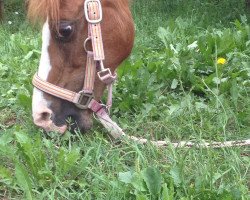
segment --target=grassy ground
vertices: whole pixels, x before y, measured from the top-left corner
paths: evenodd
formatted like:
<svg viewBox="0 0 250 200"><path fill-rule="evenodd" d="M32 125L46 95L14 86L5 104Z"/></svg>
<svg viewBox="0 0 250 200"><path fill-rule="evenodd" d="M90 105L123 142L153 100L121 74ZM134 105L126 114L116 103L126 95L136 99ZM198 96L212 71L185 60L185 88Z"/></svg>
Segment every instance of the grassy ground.
<svg viewBox="0 0 250 200"><path fill-rule="evenodd" d="M223 200L240 199L244 200L249 199L249 169L250 165L249 148L204 149L200 148L186 149L175 149L170 146L166 148L158 149L151 145L141 146L128 141L121 144L112 144L107 136L106 131L98 124L86 135L66 133L62 138L55 133L47 135L33 125L31 117L31 99L32 91L31 78L35 71L39 61L41 42L40 33L23 21L23 12L13 5L6 5L8 12L4 23L0 30L0 172L0 199L161 199L165 200L180 199ZM136 0L133 5L133 14L135 18L137 34L134 51L130 57L119 70L119 81L115 86L113 117L125 130L127 134L141 136L151 139L160 139L174 141L184 140L203 141L219 141L249 139L250 121L250 35L249 17L242 1L208 1L204 3L193 0L187 5L181 0L170 3L166 1L148 1ZM218 58L224 58L226 63L218 63Z"/></svg>

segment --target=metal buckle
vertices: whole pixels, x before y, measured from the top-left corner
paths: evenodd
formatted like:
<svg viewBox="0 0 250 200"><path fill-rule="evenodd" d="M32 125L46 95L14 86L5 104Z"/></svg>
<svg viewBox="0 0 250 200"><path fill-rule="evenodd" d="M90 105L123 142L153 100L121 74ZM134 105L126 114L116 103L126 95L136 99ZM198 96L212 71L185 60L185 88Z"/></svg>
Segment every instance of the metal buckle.
<svg viewBox="0 0 250 200"><path fill-rule="evenodd" d="M76 107L78 107L80 109L88 109L88 105L89 105L94 96L91 94L84 93L84 91L81 91L77 94L80 94L79 98L77 102L76 104L75 102Z"/></svg>
<svg viewBox="0 0 250 200"><path fill-rule="evenodd" d="M85 15L86 19L88 22L89 23L94 24L99 23L101 22L103 17L102 8L100 0L86 0L84 4ZM90 19L88 13L88 3L89 3L92 2L97 2L98 4L99 15L100 15L99 19L93 20Z"/></svg>
<svg viewBox="0 0 250 200"><path fill-rule="evenodd" d="M112 74L109 68L104 68L106 69L103 69L97 73L98 76L100 80L104 81L112 76Z"/></svg>

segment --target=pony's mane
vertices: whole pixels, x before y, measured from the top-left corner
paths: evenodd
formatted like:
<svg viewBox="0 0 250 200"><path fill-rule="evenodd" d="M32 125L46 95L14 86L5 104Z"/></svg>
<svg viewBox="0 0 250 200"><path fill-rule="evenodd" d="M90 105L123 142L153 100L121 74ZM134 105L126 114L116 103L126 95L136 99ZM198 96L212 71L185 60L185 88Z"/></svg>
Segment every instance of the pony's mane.
<svg viewBox="0 0 250 200"><path fill-rule="evenodd" d="M28 0L28 18L33 22L39 21L44 22L45 22L47 18L49 18L54 21L58 21L59 20L59 16L60 4L62 0Z"/></svg>
<svg viewBox="0 0 250 200"><path fill-rule="evenodd" d="M60 10L60 5L62 4L71 3L71 1L61 0L27 0L28 2L28 18L31 22L35 22L39 21L43 23L48 18L53 21L57 22L59 20ZM128 4L131 4L132 0L106 0L108 1L114 5L115 7L120 8L128 6Z"/></svg>

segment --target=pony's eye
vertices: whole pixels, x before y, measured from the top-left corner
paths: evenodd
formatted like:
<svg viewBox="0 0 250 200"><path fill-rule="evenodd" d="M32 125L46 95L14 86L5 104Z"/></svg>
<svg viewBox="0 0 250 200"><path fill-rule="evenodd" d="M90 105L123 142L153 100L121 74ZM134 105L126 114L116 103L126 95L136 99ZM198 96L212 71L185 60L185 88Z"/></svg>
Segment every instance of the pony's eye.
<svg viewBox="0 0 250 200"><path fill-rule="evenodd" d="M63 26L59 28L59 32L60 36L65 38L69 37L72 33L73 31L73 27L70 25L66 25L68 26Z"/></svg>
<svg viewBox="0 0 250 200"><path fill-rule="evenodd" d="M73 35L74 29L74 24L66 22L60 22L58 28L57 39L63 42L66 42L70 40L72 35Z"/></svg>

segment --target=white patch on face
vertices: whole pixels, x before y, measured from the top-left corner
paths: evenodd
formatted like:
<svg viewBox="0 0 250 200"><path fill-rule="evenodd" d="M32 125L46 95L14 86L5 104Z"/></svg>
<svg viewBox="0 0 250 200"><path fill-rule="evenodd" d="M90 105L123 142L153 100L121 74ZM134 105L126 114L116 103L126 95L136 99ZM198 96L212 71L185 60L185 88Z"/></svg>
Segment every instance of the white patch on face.
<svg viewBox="0 0 250 200"><path fill-rule="evenodd" d="M48 50L50 42L51 37L51 33L49 28L48 19L43 26L42 37L42 49L40 62L38 72L38 76L42 79L46 81L48 77L50 71L52 67L51 66L49 54ZM33 93L32 108L33 112L33 116L34 118L37 114L41 112L40 109L45 107L49 108L48 107L50 103L44 98L44 93L41 91L35 88L34 87Z"/></svg>
<svg viewBox="0 0 250 200"><path fill-rule="evenodd" d="M48 75L51 69L51 65L49 55L48 49L49 47L51 37L51 33L49 28L48 19L43 26L42 37L42 50L40 62L38 71L38 75L41 79L46 80L47 80Z"/></svg>

